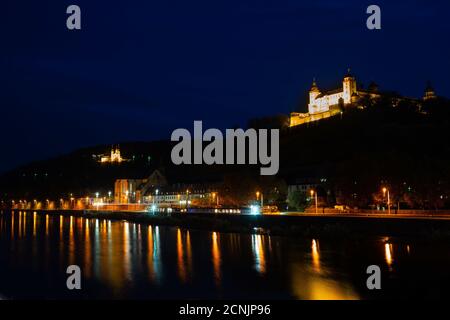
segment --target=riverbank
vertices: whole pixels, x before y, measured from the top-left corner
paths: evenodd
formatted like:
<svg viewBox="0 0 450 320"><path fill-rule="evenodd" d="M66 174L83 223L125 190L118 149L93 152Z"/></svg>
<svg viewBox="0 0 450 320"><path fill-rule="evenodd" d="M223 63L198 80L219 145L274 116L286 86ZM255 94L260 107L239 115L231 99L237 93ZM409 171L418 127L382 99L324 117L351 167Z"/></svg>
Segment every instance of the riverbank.
<svg viewBox="0 0 450 320"><path fill-rule="evenodd" d="M441 239L450 240L450 219L435 217L392 216L386 217L366 215L359 216L337 215L310 215L306 214L290 215L253 215L231 214L199 213L187 213L153 214L145 212L82 211L68 210L69 211L41 210L37 214L80 216L91 219L124 220L149 225L156 225L175 226L188 229L196 229L222 232L251 233L305 237L361 238L369 236L381 236L418 237L422 239ZM34 210L13 210L18 211L37 212Z"/></svg>

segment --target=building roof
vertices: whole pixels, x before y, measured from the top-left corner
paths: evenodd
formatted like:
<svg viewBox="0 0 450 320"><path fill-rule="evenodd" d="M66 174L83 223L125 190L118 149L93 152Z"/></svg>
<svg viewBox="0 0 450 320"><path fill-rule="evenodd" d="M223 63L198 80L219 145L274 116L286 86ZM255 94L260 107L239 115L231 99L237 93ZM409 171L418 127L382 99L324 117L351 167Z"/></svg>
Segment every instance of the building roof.
<svg viewBox="0 0 450 320"><path fill-rule="evenodd" d="M353 77L352 73L351 75L351 70L349 67L347 70L347 74L344 76L345 78L350 77L354 78Z"/></svg>
<svg viewBox="0 0 450 320"><path fill-rule="evenodd" d="M311 91L316 92L320 92L320 90L317 85L314 77L313 81L312 86L310 90Z"/></svg>
<svg viewBox="0 0 450 320"><path fill-rule="evenodd" d="M316 98L320 98L325 96L334 94L342 92L343 89L342 88L338 88L338 89L331 90L322 92L322 93L317 96Z"/></svg>

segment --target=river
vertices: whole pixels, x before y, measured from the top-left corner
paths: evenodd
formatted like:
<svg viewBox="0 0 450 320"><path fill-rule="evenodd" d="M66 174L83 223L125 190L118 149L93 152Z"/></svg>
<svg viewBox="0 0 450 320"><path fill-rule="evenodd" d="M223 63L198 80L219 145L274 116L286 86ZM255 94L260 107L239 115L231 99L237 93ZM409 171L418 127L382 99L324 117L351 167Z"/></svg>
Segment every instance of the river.
<svg viewBox="0 0 450 320"><path fill-rule="evenodd" d="M172 227L144 225L123 221L115 221L39 213L2 211L0 215L0 296L7 299L47 298L52 299L221 299L229 298L244 299L368 299L391 298L426 298L449 297L447 289L450 284L450 243L391 238L387 235L360 240L344 239L322 239L283 237L255 234L222 233L202 230L189 230ZM82 290L68 290L66 286L66 270L69 265L79 265L82 273ZM366 284L368 265L378 265L382 270L381 290L368 290Z"/></svg>

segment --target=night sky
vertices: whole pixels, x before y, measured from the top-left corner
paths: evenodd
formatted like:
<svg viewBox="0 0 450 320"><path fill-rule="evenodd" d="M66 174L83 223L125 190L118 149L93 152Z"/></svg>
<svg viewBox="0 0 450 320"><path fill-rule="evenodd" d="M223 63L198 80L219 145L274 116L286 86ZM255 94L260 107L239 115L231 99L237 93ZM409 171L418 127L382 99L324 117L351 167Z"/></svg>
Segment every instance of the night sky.
<svg viewBox="0 0 450 320"><path fill-rule="evenodd" d="M33 1L7 0L2 2L0 25L3 34L0 53L0 130L2 145L0 172L31 161L62 154L84 146L168 138L174 129L184 127L191 129L193 120L204 120L204 127L226 128L236 125L244 126L249 118L284 113L306 107L301 104L314 76L320 88L331 88L338 85L349 66L358 80L367 86L371 80L377 81L381 89L391 89L412 97L422 96L426 80L431 80L438 95L450 97L450 22L450 2L446 0L359 1L243 0L167 0L163 1L45 0ZM382 10L382 31L371 31L366 28L366 7L371 4L379 4ZM69 31L66 27L66 7L71 4L80 5L82 12L82 31Z"/></svg>

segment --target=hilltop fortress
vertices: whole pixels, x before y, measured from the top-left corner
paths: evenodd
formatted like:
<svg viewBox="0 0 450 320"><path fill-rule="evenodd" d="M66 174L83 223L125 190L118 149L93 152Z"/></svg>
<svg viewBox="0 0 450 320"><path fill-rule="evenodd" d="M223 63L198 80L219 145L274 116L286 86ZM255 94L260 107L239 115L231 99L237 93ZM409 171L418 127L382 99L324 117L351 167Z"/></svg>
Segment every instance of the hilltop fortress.
<svg viewBox="0 0 450 320"><path fill-rule="evenodd" d="M321 91L317 85L314 78L311 89L309 91L308 113L291 112L289 126L291 127L331 117L340 114L348 107L353 105L354 106L365 107L359 103L364 99L368 98L372 99L381 97L383 95L378 90L378 86L372 82L367 89L358 88L355 77L350 74L350 69L348 73L344 76L341 87L337 89L329 91ZM423 100L432 99L436 97L435 93L432 87L428 83ZM415 99L403 98L404 99L414 100Z"/></svg>

